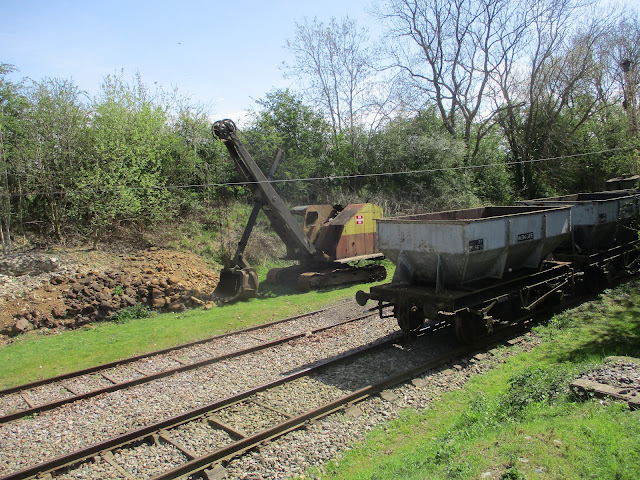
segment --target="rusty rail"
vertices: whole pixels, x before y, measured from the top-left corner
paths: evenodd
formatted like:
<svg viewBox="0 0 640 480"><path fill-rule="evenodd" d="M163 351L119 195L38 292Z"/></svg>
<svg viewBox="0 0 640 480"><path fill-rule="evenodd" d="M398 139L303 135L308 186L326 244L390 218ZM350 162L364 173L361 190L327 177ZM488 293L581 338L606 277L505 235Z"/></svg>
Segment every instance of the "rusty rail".
<svg viewBox="0 0 640 480"><path fill-rule="evenodd" d="M60 399L40 405L31 405L27 408L0 417L0 425L22 417L50 410L66 404L145 383L179 373L198 368L232 358L244 355L283 344L306 335L309 332L301 332L257 345L200 361L165 370L122 382L116 382L104 374L103 377L114 384L110 385L79 394L71 390L63 384L59 385L71 393L71 396ZM142 359L169 353L193 346L273 326L316 314L324 312L327 308L312 312L225 334L137 356L69 373L0 391L0 396L14 393L25 392L33 388L44 385L51 384L93 373L97 373L118 366L123 366ZM337 326L358 321L373 315L369 313L327 326L312 330L312 335Z"/></svg>
<svg viewBox="0 0 640 480"><path fill-rule="evenodd" d="M380 382L365 387L313 409L249 436L239 435L239 439L230 444L208 454L197 458L187 454L188 461L153 478L153 480L160 480L176 478L204 471L222 460L234 457L266 441L283 435L298 428L308 422L328 415L349 405L360 401L394 385L404 382L423 372L437 367L461 356L468 355L511 336L515 331L528 328L529 324L518 324L510 326L487 338L480 344L462 347L417 366L395 374ZM162 438L165 430L205 418L208 414L226 407L240 403L253 395L319 372L330 367L385 348L398 341L399 335L386 341L329 359L281 378L199 408L108 440L1 477L0 480L15 480L30 479L77 465L98 455L104 456L109 451L137 443Z"/></svg>

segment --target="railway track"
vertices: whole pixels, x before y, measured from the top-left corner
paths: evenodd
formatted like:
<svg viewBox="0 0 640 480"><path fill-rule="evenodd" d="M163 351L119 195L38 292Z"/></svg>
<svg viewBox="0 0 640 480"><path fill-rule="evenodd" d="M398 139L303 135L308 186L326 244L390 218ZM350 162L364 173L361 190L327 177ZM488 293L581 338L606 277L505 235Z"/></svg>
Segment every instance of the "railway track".
<svg viewBox="0 0 640 480"><path fill-rule="evenodd" d="M128 388L179 373L184 372L286 343L302 337L319 333L328 329L358 321L374 315L370 313L327 324L319 327L298 329L294 334L286 330L287 324L306 318L311 318L328 311L331 307L197 341L116 361L5 389L0 391L0 425L25 416L33 415L81 400ZM229 351L229 344L238 337L242 337L240 344L245 347ZM224 353L219 353L221 344L224 344Z"/></svg>
<svg viewBox="0 0 640 480"><path fill-rule="evenodd" d="M4 476L0 480L40 478L58 479L97 478L135 479L214 478L216 465L268 441L385 390L460 357L471 356L475 352L512 335L517 326L504 330L474 347L444 348L437 355L433 351L433 344L422 350L423 343L398 337L303 368L282 377L201 407L53 459ZM131 470L128 459L142 457L152 459L145 463L144 471Z"/></svg>

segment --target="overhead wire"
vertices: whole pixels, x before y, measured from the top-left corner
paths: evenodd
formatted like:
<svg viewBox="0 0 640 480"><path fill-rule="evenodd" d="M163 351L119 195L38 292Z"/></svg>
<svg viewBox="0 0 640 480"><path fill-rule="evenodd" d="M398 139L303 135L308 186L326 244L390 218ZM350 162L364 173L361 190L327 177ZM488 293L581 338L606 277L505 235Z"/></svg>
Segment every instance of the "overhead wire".
<svg viewBox="0 0 640 480"><path fill-rule="evenodd" d="M283 183L329 181L347 179L408 175L488 168L510 166L533 163L571 159L595 155L599 155L636 149L632 146L628 146L591 152L587 152L574 154L517 161L501 162L472 165L471 164L448 167L432 168L386 172L379 172L358 174L338 175L284 179L277 179L262 181L214 182L193 184L149 186L145 187L125 186L106 189L70 189L55 191L33 191L26 193L8 195L4 192L0 192L0 197L17 197L47 195L57 195L79 193L90 191L97 193L107 193L122 190L166 190L198 188L216 188L232 186L244 186L263 183L278 184Z"/></svg>

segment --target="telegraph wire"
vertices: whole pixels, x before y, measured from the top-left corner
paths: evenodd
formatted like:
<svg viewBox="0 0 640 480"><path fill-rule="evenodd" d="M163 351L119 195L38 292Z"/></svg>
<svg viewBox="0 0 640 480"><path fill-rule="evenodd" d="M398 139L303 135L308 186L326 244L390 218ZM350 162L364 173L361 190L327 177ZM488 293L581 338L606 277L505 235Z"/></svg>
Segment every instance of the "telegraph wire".
<svg viewBox="0 0 640 480"><path fill-rule="evenodd" d="M211 183L138 187L125 187L102 189L77 189L42 191L35 191L17 194L8 194L0 191L0 197L21 197L51 195L76 194L86 192L92 192L98 194L128 190L140 191L145 190L174 190L198 188L215 188L253 185L262 183L281 184L295 182L307 182L330 181L348 179L382 177L466 170L506 166L506 167L518 165L579 158L594 155L598 155L636 149L632 146L611 149L545 158L474 165L464 165L449 167L372 173L299 178L289 179L277 179L262 181L216 182ZM28 174L35 177L42 174ZM8 173L15 176L20 174Z"/></svg>

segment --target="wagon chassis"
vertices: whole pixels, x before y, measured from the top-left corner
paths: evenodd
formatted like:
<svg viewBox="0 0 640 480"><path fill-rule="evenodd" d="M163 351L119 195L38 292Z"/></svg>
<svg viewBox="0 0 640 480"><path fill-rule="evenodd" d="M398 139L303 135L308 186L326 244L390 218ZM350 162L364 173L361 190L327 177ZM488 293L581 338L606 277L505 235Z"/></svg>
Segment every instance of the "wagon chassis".
<svg viewBox="0 0 640 480"><path fill-rule="evenodd" d="M399 327L408 334L415 331L425 324L438 324L444 322L453 324L460 340L470 344L479 336L490 331L496 321L506 321L522 312L530 312L549 300L561 305L564 298L575 294L576 286L583 287L587 292L595 293L625 275L636 273L640 270L640 240L634 240L596 253L570 254L556 254L555 259L545 261L539 270L523 269L497 280L486 279L470 283L455 289L439 290L436 285L425 285L390 283L370 288L370 294L359 292L359 303L370 299L378 302L378 310L381 318L393 316L397 318ZM383 308L393 306L393 315L383 313Z"/></svg>
<svg viewBox="0 0 640 480"><path fill-rule="evenodd" d="M591 292L596 292L600 290L617 279L625 275L637 273L640 268L640 240L635 240L595 253L559 253L554 255L556 259L572 263L577 269L584 273L584 279L587 289Z"/></svg>
<svg viewBox="0 0 640 480"><path fill-rule="evenodd" d="M471 341L479 332L479 327L489 330L496 319L493 315L506 309L511 314L515 314L519 311L532 311L548 299L554 297L559 300L574 293L575 285L575 277L572 264L568 262L546 261L540 270L518 275L506 280L486 280L455 289L437 291L435 285L404 285L391 283L371 288L368 298L377 301L380 318L390 315L383 315L383 308L390 306L394 306L394 314L402 331L411 332L420 328L424 322L437 323L444 321L455 324L458 335L462 340Z"/></svg>

